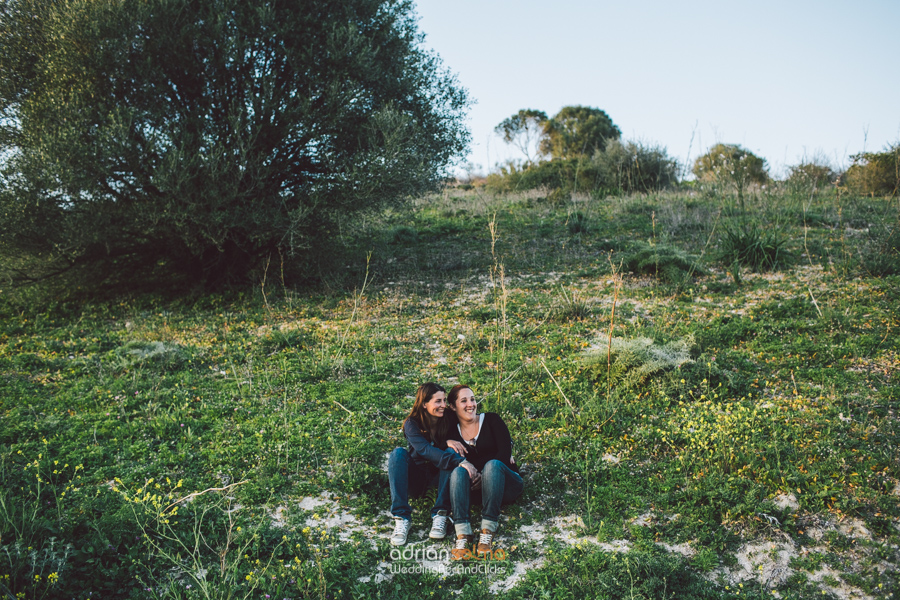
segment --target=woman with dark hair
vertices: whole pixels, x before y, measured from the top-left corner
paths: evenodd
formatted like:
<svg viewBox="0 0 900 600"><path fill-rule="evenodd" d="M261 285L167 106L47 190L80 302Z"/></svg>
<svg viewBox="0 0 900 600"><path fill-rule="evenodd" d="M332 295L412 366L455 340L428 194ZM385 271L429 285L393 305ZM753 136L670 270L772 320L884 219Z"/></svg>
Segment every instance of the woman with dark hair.
<svg viewBox="0 0 900 600"><path fill-rule="evenodd" d="M392 545L398 546L406 543L410 528L412 510L409 504L409 497L421 495L428 487L437 487L437 493L435 503L431 510L432 528L428 536L432 539L442 539L446 536L450 506L449 495L450 470L460 467L474 478L477 473L474 466L452 449L447 448L449 423L444 414L447 405L445 391L440 385L430 382L421 385L418 389L413 407L403 424L403 432L409 444L409 448L396 448L389 456L388 469L391 497L391 513L394 520L394 529L390 539ZM462 445L454 442L450 444L463 451Z"/></svg>
<svg viewBox="0 0 900 600"><path fill-rule="evenodd" d="M456 544L450 555L457 560L465 557L474 541L474 535L470 522L470 500L481 501L483 506L480 533L476 549L477 554L490 552L494 536L498 530L501 504L512 502L522 494L524 484L512 455L512 441L507 426L499 415L492 412L477 414L478 403L472 391L468 386L458 385L452 388L447 399L448 405L458 418L458 425L450 429L448 440L456 440L464 445L466 459L473 464L478 473L474 478L469 469L455 468L451 473L449 490L453 521L456 534Z"/></svg>

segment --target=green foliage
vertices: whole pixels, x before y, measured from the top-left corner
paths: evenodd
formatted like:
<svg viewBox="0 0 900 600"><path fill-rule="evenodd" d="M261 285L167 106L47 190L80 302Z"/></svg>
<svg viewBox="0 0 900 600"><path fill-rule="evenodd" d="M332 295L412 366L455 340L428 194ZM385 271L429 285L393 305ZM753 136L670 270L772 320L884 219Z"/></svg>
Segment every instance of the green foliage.
<svg viewBox="0 0 900 600"><path fill-rule="evenodd" d="M677 182L677 162L669 157L664 148L633 142L622 143L617 139L609 139L603 148L597 150L591 157L587 154L522 165L511 163L501 167L498 173L488 175L487 188L495 192L509 192L543 188L550 190L625 193L635 192L650 193L666 188Z"/></svg>
<svg viewBox="0 0 900 600"><path fill-rule="evenodd" d="M515 146L524 153L527 165L533 163L536 157L535 148L543 134L544 125L547 120L547 115L542 111L531 109L522 109L496 126L494 131L507 143Z"/></svg>
<svg viewBox="0 0 900 600"><path fill-rule="evenodd" d="M828 187L837 180L837 175L834 171L825 161L820 159L801 163L790 167L788 177L786 181L789 188L806 195L813 194Z"/></svg>
<svg viewBox="0 0 900 600"><path fill-rule="evenodd" d="M670 284L681 285L687 282L694 276L705 274L705 270L687 254L669 245L648 244L642 242L635 245L633 249L623 257L623 269L636 274L649 275Z"/></svg>
<svg viewBox="0 0 900 600"><path fill-rule="evenodd" d="M881 276L900 275L900 221L891 224L877 223L866 232L864 241L857 253L853 258L853 262L858 266L858 270L871 276Z"/></svg>
<svg viewBox="0 0 900 600"><path fill-rule="evenodd" d="M577 290L569 290L561 286L560 289L560 296L555 307L553 314L554 320L561 321L580 320L590 318L592 314L591 306Z"/></svg>
<svg viewBox="0 0 900 600"><path fill-rule="evenodd" d="M612 138L603 149L595 152L592 161L599 168L606 186L626 193L635 192L646 193L655 192L669 187L677 182L678 165L676 160L669 157L665 148L658 146L651 146L638 142L623 142Z"/></svg>
<svg viewBox="0 0 900 600"><path fill-rule="evenodd" d="M734 188L742 204L744 191L752 184L762 185L768 182L766 161L738 145L722 144L717 144L706 153L695 160L692 172L700 182L729 186Z"/></svg>
<svg viewBox="0 0 900 600"><path fill-rule="evenodd" d="M597 151L604 148L608 140L617 139L621 136L621 132L604 111L596 108L581 106L565 106L554 117L544 122L543 137L540 148L543 154L549 155L553 159L571 159L584 156L590 157Z"/></svg>
<svg viewBox="0 0 900 600"><path fill-rule="evenodd" d="M641 337L631 339L616 337L610 339L596 338L589 349L582 353L582 364L595 380L607 380L607 374L611 385L627 388L641 385L650 377L664 371L678 368L687 363L693 362L691 358L691 350L694 345L693 335L688 337L659 345L649 338Z"/></svg>
<svg viewBox="0 0 900 600"><path fill-rule="evenodd" d="M750 216L762 228L780 227L792 252L806 233L815 267L747 279L741 289L708 275L674 289L657 279L625 274L624 259L648 246L634 240L662 239L695 257L703 251L710 230L684 229L680 217L712 221L720 199L669 191L651 195L580 196L561 206L542 201L540 192L492 196L484 191L436 195L384 216L384 234L373 238L372 284L354 292L340 289L284 290L272 272L264 295L214 295L176 305L145 297L103 305L41 305L0 296L0 582L28 598L181 598L209 597L467 599L488 597L490 586L525 570L506 597L758 597L811 598L829 590L804 572L781 584L761 573L740 587L717 583L740 573L733 553L746 542L772 539L798 547L819 544L836 577L872 596L897 587L897 480L900 388L895 380L900 342L892 333L900 305L898 277L819 269L816 264L841 251L860 257L867 235L894 224L896 200L821 193L804 201L804 208L836 220L780 220L799 203L778 189L766 194L771 206ZM403 443L400 427L419 381L466 381L508 423L527 484L521 502L503 507L500 544L509 553L505 575L396 576L382 581L391 563L385 453ZM864 522L873 539L837 534L837 513ZM430 526L428 501L414 501L413 539L421 540ZM598 384L606 375L605 343L613 331L616 387ZM154 362L156 343L179 350L183 359L164 369ZM393 243L392 231L403 226L419 232L413 247ZM775 508L773 499L793 493L801 508L795 513ZM690 560L664 548L683 544L698 553ZM591 235L568 231L584 214ZM816 542L805 532L812 523L826 534ZM464 272L440 270L451 260L466 265ZM593 344L593 370L582 355Z"/></svg>
<svg viewBox="0 0 900 600"><path fill-rule="evenodd" d="M535 189L560 190L564 195L574 191L593 191L605 188L603 174L592 161L585 157L546 161L521 167L511 164L501 167L500 172L490 174L487 179L487 188L491 191L505 193Z"/></svg>
<svg viewBox="0 0 900 600"><path fill-rule="evenodd" d="M587 233L591 232L591 226L590 219L583 213L577 211L568 216L566 227L570 234L575 235Z"/></svg>
<svg viewBox="0 0 900 600"><path fill-rule="evenodd" d="M724 224L721 228L718 243L718 260L725 268L731 268L736 264L756 272L772 270L785 265L791 258L786 248L787 240L781 232L773 228L763 228L755 221Z"/></svg>
<svg viewBox="0 0 900 600"><path fill-rule="evenodd" d="M603 600L617 600L622 598L645 599L662 599L675 597L692 598L699 600L717 600L723 597L717 586L691 570L683 559L666 554L652 547L621 554L590 549L569 549L544 569L529 574L521 586L514 591L510 598L530 598L543 597L539 591L547 588L550 581L565 580L566 597L577 598L593 598Z"/></svg>
<svg viewBox="0 0 900 600"><path fill-rule="evenodd" d="M406 226L399 226L390 231L389 233L392 244L405 245L411 245L417 243L419 240L419 236L418 232L414 227Z"/></svg>
<svg viewBox="0 0 900 600"><path fill-rule="evenodd" d="M852 193L866 195L896 195L900 184L900 144L896 144L879 153L861 153L850 156L853 162L842 178L842 182Z"/></svg>
<svg viewBox="0 0 900 600"><path fill-rule="evenodd" d="M181 285L216 285L245 281L270 258L281 256L298 270L313 256L312 249L330 246L341 221L401 202L441 184L449 161L464 149L468 138L462 120L468 97L435 56L422 48L412 2L377 0L261 5L234 0L94 2L90 1L12 0L0 11L0 125L0 152L4 158L0 192L0 251L17 280L26 281L77 271L79 278L109 285L175 278Z"/></svg>

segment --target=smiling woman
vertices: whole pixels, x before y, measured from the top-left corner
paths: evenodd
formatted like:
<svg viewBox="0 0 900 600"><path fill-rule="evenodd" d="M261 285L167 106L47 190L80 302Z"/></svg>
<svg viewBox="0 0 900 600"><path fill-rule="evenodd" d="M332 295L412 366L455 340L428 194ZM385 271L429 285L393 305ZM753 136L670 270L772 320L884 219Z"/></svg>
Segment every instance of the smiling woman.
<svg viewBox="0 0 900 600"><path fill-rule="evenodd" d="M476 475L467 468L456 468L451 472L449 493L456 536L455 546L450 555L456 560L468 557L475 538L470 523L470 503L480 501L483 506L480 533L476 549L478 555L491 553L493 538L498 529L501 504L515 501L523 491L524 483L512 454L512 440L507 426L499 415L491 412L478 414L477 409L478 403L471 388L458 384L451 389L447 400L448 406L458 417L458 425L450 429L448 445L457 442L464 445L463 453L476 469Z"/></svg>
<svg viewBox="0 0 900 600"><path fill-rule="evenodd" d="M421 495L428 487L437 487L436 501L431 511L432 528L428 536L432 539L443 539L446 535L450 505L449 496L450 471L459 466L474 473L476 469L461 456L447 447L448 421L443 418L447 406L445 390L438 384L430 382L421 385L418 389L414 404L403 425L404 434L409 444L409 448L396 448L389 456L388 471L392 504L391 511L394 521L394 530L390 539L392 545L398 546L406 543L410 528L412 510L409 504L409 497Z"/></svg>

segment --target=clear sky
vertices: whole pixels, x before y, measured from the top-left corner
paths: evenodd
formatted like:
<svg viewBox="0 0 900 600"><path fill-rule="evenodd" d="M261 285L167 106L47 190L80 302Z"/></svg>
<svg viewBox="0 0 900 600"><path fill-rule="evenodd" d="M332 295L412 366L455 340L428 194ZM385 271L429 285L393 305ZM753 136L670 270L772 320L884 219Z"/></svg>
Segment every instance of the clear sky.
<svg viewBox="0 0 900 600"><path fill-rule="evenodd" d="M435 50L476 102L470 110L471 152L466 160L486 171L507 158L522 158L521 153L503 142L492 130L499 122L523 108L541 109L551 117L565 105L585 105L604 109L623 132L623 138L665 146L672 157L693 160L716 142L738 144L767 159L773 176L806 157L821 154L835 167L847 167L850 155L864 150L877 151L900 140L900 0L756 0L750 3L727 0L543 0L415 0L426 47Z"/></svg>

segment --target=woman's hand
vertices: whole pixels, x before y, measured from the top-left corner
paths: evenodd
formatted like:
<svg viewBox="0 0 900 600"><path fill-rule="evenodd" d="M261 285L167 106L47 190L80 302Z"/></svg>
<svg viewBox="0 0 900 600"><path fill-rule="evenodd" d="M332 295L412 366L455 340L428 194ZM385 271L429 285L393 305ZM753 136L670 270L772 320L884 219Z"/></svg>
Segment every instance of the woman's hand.
<svg viewBox="0 0 900 600"><path fill-rule="evenodd" d="M469 475L473 490L480 489L482 476L473 465L467 461L465 461L458 466L460 466L466 469Z"/></svg>
<svg viewBox="0 0 900 600"><path fill-rule="evenodd" d="M454 440L448 440L447 443L448 448L453 449L458 455L464 456L468 453L464 443Z"/></svg>

